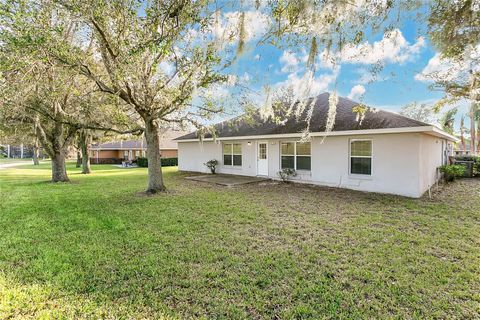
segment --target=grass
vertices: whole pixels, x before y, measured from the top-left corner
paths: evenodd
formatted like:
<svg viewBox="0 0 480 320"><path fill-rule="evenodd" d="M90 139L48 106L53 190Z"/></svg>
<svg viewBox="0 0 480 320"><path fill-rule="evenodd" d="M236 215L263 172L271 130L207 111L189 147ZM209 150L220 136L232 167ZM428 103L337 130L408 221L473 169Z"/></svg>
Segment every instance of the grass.
<svg viewBox="0 0 480 320"><path fill-rule="evenodd" d="M165 178L169 193L148 197L138 193L146 184L146 169L122 169L109 166L93 166L94 174L82 176L73 164L68 167L72 183L47 183L50 173L48 165L26 166L0 171L0 318L167 318L268 318L272 319L307 318L361 319L366 318L446 318L471 319L480 317L480 180L461 180L434 194L434 199L413 199L327 188L269 183L227 188L185 180L185 175L172 168L165 168Z"/></svg>
<svg viewBox="0 0 480 320"><path fill-rule="evenodd" d="M12 158L0 157L0 164L6 163L21 162L32 162L32 159L30 158Z"/></svg>

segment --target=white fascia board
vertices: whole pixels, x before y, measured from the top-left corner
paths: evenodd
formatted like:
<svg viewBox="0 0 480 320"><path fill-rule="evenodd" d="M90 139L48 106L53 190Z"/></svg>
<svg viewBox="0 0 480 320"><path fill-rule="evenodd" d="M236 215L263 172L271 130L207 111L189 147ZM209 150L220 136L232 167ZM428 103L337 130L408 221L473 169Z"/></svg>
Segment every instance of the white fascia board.
<svg viewBox="0 0 480 320"><path fill-rule="evenodd" d="M433 125L433 129L431 133L429 134L436 136L444 138L455 142L459 142L460 140L460 139L438 128L434 126Z"/></svg>
<svg viewBox="0 0 480 320"><path fill-rule="evenodd" d="M353 130L323 132L311 132L309 136L314 137L355 135L387 134L398 133L425 133L445 138L456 142L458 139L439 129L433 126L419 126L417 127L391 128L381 129ZM264 135L248 136L226 137L219 137L215 139L217 141L246 140L271 139L298 138L302 137L302 133L290 133L288 134L280 134ZM197 138L198 139L193 139L177 140L178 143L187 142L198 142L201 140ZM208 142L209 141L214 141L213 138L204 138L202 141Z"/></svg>

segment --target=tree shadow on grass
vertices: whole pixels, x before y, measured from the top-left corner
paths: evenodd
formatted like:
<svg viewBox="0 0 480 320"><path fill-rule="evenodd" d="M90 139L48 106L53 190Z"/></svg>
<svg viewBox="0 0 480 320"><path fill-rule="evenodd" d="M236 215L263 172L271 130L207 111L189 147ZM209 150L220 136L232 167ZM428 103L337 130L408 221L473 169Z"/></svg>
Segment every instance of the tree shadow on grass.
<svg viewBox="0 0 480 320"><path fill-rule="evenodd" d="M114 174L96 179L79 179L81 187L69 184L54 188L45 181L35 181L38 187L34 194L25 180L23 197L6 199L0 219L0 284L8 298L5 315L47 315L71 318L158 318L164 315L198 318L204 316L214 318L335 317L340 312L346 317L376 317L391 313L407 315L415 311L428 317L430 307L437 314L449 314L449 301L434 293L460 289L471 291L475 287L456 277L454 282L447 281L456 265L467 264L472 267L476 259L449 262L452 255L458 257L459 252L443 252L440 248L459 249L455 234L462 232L465 237L473 236L473 216L461 224L444 216L430 216L438 207L422 206L421 200L405 201L397 197L365 194L342 190L277 185L268 187L251 185L232 190L197 184L183 180L183 175L166 172L166 183L175 194L157 197L140 197L136 194L145 184L146 176ZM366 297L370 300L364 305L356 303ZM460 306L468 311L469 301ZM414 297L414 303L404 297ZM467 257L476 255L474 250Z"/></svg>

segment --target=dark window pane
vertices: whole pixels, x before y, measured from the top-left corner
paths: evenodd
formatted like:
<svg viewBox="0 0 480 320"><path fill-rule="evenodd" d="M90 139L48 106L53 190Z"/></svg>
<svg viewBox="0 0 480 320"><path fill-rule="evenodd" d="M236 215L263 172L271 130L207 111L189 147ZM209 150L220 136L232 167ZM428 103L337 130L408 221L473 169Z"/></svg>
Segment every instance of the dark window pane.
<svg viewBox="0 0 480 320"><path fill-rule="evenodd" d="M281 167L282 169L287 168L295 169L294 166L294 156L282 156L281 159Z"/></svg>
<svg viewBox="0 0 480 320"><path fill-rule="evenodd" d="M230 155L224 155L224 165L232 165L232 156Z"/></svg>
<svg viewBox="0 0 480 320"><path fill-rule="evenodd" d="M233 158L233 165L236 166L241 166L242 164L242 156L240 155L234 155Z"/></svg>
<svg viewBox="0 0 480 320"><path fill-rule="evenodd" d="M310 171L311 169L311 158L309 157L301 156L297 156L297 170L306 170Z"/></svg>
<svg viewBox="0 0 480 320"><path fill-rule="evenodd" d="M352 157L351 160L351 173L354 174L358 174L371 175L371 158L358 158Z"/></svg>

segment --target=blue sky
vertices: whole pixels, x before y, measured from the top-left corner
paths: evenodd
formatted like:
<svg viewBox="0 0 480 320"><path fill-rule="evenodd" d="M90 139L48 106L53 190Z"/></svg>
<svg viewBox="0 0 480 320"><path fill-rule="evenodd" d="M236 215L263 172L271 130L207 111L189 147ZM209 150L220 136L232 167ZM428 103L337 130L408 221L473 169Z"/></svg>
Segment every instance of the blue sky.
<svg viewBox="0 0 480 320"><path fill-rule="evenodd" d="M443 97L441 92L428 90L429 82L415 80L415 75L421 72L436 53L429 44L428 40L424 40L424 45L419 50L418 54L409 54L406 62L400 62L386 61L383 69L372 82L362 82L362 75L367 76L372 74L370 70L374 64L364 63L341 63L339 72L335 82L325 85L325 92L337 89L340 95L348 96L355 85L361 85L366 89L363 96L353 96L357 100L361 100L367 104L395 110L399 110L405 104L415 101L421 102L426 101L431 102ZM252 44L249 51L241 57L240 61L234 66L233 72L240 77L247 73L251 77L250 85L257 89L267 83L273 86L285 81L305 64L300 53L296 55L298 66L282 72L285 62L281 58L285 51L293 53L293 51L287 49L283 50L270 46L257 47ZM414 45L418 40L412 27L399 30L410 46ZM316 71L316 78L333 74L330 70L319 67ZM370 44L382 39L374 38L366 40ZM300 77L304 72L298 72ZM309 48L301 48L307 50Z"/></svg>
<svg viewBox="0 0 480 320"><path fill-rule="evenodd" d="M337 54L338 64L333 68L318 54L313 94L336 90L341 96L348 97L371 106L398 112L402 106L412 102L432 104L443 96L442 92L429 90L430 83L419 75L426 70L428 64L437 54L428 39L420 35L417 31L426 28L414 20L404 20L390 34L377 34L367 38L357 46L352 46ZM309 48L300 46L295 48L279 48L268 45L257 46L255 31L261 32L262 26L260 19L253 14L247 24L251 39L247 44L247 49L230 71L238 77L240 83L261 93L264 86L268 85L274 89L288 84L293 85L297 84L305 73L306 58ZM368 81L372 76L371 69L376 63L382 64L383 69L376 75L376 79ZM468 109L466 103L460 103L458 118Z"/></svg>

